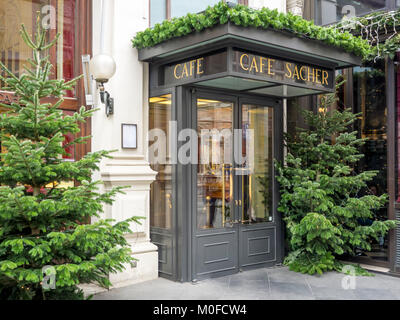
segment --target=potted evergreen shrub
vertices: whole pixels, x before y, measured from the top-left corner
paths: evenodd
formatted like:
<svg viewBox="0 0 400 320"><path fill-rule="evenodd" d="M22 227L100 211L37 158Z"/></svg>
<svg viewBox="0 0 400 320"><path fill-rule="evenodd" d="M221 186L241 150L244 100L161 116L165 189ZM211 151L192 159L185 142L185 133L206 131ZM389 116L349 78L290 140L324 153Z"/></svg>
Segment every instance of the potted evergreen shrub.
<svg viewBox="0 0 400 320"><path fill-rule="evenodd" d="M308 129L297 128L295 137L286 136L285 141L288 151L285 163L276 163L277 179L280 184L281 198L278 210L282 212L286 227L289 253L284 262L291 270L312 274L332 270L342 271L343 263L339 261L345 254L354 255L356 249L371 250L370 239L378 240L396 225L396 221L375 219L374 212L384 206L387 201L387 194L379 196L362 192L377 173L377 171L356 172L356 164L364 155L359 153L359 149L367 141L357 137L357 132L348 130L361 114L353 114L349 108L343 111L328 108L338 99L334 94L321 96L321 102L318 113L303 110L303 115ZM360 274L368 274L356 265L354 270ZM373 221L369 226L361 222L366 219Z"/></svg>
<svg viewBox="0 0 400 320"><path fill-rule="evenodd" d="M124 235L130 232L129 227L130 222L140 222L140 217L135 217L121 222L99 219L90 224L85 223L94 217L99 217L104 204L112 204L115 194L123 192L121 187L101 194L98 190L99 181L92 181L92 172L99 169L100 159L111 156L109 151L100 151L89 153L81 159L74 162L63 161L61 157L65 154L64 135L68 133L78 134L80 124L96 110L87 110L83 107L72 115L64 115L59 107L63 101L63 95L66 90L71 90L80 77L67 82L61 79L50 79L52 66L46 53L57 41L58 37L46 44L46 31L42 29L38 20L35 38L31 38L22 25L21 35L25 43L33 50L33 57L18 78L0 62L1 67L7 75L0 78L7 86L1 89L13 91L17 100L9 105L1 105L9 111L0 116L0 139L7 152L1 153L0 166L0 299L83 299L84 295L77 285L85 283L94 283L107 288L111 285L108 275L123 270L125 264L132 263L134 259ZM76 186L70 187L57 187L59 182L74 181ZM69 145L84 143L88 137L76 137ZM40 102L47 97L54 97L59 100L54 104Z"/></svg>

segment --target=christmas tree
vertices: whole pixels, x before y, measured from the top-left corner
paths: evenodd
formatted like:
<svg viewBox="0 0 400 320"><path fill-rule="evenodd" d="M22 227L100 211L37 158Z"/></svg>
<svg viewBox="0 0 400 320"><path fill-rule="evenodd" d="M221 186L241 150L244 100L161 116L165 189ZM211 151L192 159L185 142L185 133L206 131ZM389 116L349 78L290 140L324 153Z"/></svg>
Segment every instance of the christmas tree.
<svg viewBox="0 0 400 320"><path fill-rule="evenodd" d="M24 71L18 78L0 62L6 76L0 79L6 85L2 89L14 92L17 102L1 106L9 110L0 116L0 134L1 142L6 151L1 154L0 167L0 299L83 299L83 293L78 284L93 283L106 287L110 287L109 274L123 270L125 264L134 262L129 246L123 235L130 232L128 224L140 221L139 217L116 223L112 220L102 220L99 215L102 211L103 204L111 204L116 194L124 191L120 187L101 194L98 190L99 181L92 181L93 170L98 170L100 159L111 156L107 151L90 152L77 162L63 161L62 157L66 154L65 147L86 142L88 137L79 137L79 125L96 110L87 110L83 107L72 115L65 115L59 108L63 101L63 94L74 87L80 77L67 82L61 79L51 79L52 66L47 55L48 49L57 43L58 36L50 42L46 41L47 32L42 29L38 18L36 33L32 39L23 25L20 32L24 41L33 50L33 58L29 59ZM73 133L77 138L65 145L65 135ZM57 103L41 103L42 99L48 97L56 97ZM62 186L61 182L75 182L72 187ZM87 224L95 216L96 222Z"/></svg>
<svg viewBox="0 0 400 320"><path fill-rule="evenodd" d="M345 255L354 255L356 249L371 251L371 239L382 237L392 228L396 227L396 222L392 220L380 220L376 218L375 212L384 206L387 201L387 194L379 196L367 192L369 184L377 173L376 171L357 172L357 162L364 156L358 152L367 139L357 138L357 132L348 130L361 114L353 114L350 109L340 111L330 107L337 101L335 94L321 96L321 103L317 115L311 111L302 111L308 129L297 128L295 137L286 136L285 141L288 151L286 163L276 163L277 177L281 190L281 198L278 210L283 213L287 231L289 254L285 261L291 270L312 274L332 270L341 271L343 266L338 260ZM356 268L356 272L364 273L361 268ZM372 223L362 223L368 220Z"/></svg>

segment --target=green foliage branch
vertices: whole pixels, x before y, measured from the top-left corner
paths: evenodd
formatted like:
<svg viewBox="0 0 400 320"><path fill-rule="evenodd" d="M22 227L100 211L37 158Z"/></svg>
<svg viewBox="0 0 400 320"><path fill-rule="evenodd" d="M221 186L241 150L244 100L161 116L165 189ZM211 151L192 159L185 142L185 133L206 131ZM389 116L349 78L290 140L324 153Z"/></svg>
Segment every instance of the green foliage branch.
<svg viewBox="0 0 400 320"><path fill-rule="evenodd" d="M349 133L349 129L361 114L353 114L349 108L342 112L328 109L337 99L333 93L321 97L320 111L316 114L311 111L302 111L308 129L297 128L295 137L285 135L285 143L288 149L288 153L284 163L275 163L281 195L278 209L282 214L286 225L289 253L284 263L293 271L312 274L332 270L342 271L343 263L339 262L343 255L354 255L356 248L371 251L371 239L377 239L396 226L396 222L392 220L383 221L376 219L374 212L384 206L387 200L387 194L378 196L362 192L367 189L367 184L373 179L377 171L356 172L355 167L357 163L363 156L358 150L367 140L358 138L356 130ZM356 268L357 274L367 274L362 268ZM368 220L374 221L369 225L364 225L360 222Z"/></svg>
<svg viewBox="0 0 400 320"><path fill-rule="evenodd" d="M379 11L359 17L345 18L334 26L338 31L347 31L364 39L372 46L372 50L369 51L368 55L364 56L364 60L376 62L377 59L384 59L386 56L393 60L400 45L400 36L398 33L398 29L400 26L400 9L392 11Z"/></svg>
<svg viewBox="0 0 400 320"><path fill-rule="evenodd" d="M79 125L96 110L87 110L83 107L72 115L64 115L59 107L63 101L63 94L74 87L80 77L68 81L49 78L53 68L47 55L48 49L57 43L59 35L49 43L46 42L46 34L38 20L35 37L31 38L23 25L20 33L25 43L33 50L33 58L29 59L24 71L18 78L2 62L0 65L7 75L0 79L6 85L2 89L14 92L17 99L9 105L0 104L9 111L0 115L0 139L7 152L1 153L0 166L0 299L84 299L82 290L77 285L87 283L94 283L107 288L111 285L108 274L120 271L134 260L124 235L131 232L129 228L131 223L140 223L140 216L116 223L110 219L99 219L104 205L111 205L116 195L123 192L122 187L114 188L107 192L101 194L98 189L100 181L92 181L92 172L99 169L99 163L102 158L111 156L109 151L101 151L89 153L79 160L73 162L63 161L62 156L66 154L63 136L69 132L78 136L67 145L84 144L89 137L78 137ZM47 274L42 271L44 266L52 266L51 273L55 273L55 289L45 289L42 285ZM79 185L71 187L56 187L60 182L75 181ZM41 103L42 99L48 97L56 97L57 103ZM92 218L96 218L94 223L84 224Z"/></svg>

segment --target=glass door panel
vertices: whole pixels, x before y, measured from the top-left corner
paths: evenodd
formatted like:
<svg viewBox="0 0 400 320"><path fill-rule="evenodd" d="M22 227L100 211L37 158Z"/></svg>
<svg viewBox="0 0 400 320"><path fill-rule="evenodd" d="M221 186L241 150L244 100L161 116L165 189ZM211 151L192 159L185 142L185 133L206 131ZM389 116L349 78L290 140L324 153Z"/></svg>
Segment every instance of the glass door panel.
<svg viewBox="0 0 400 320"><path fill-rule="evenodd" d="M220 100L215 93L201 93L193 100L195 105L193 109L197 118L193 128L197 128L198 140L198 165L191 167L196 178L194 195L195 201L194 213L196 222L193 239L194 261L193 279L200 279L214 275L227 275L248 267L274 264L277 260L277 237L279 233L280 221L274 219L273 198L274 185L273 170L274 130L280 128L279 121L276 126L273 122L274 117L280 116L280 103L266 98L242 97L220 94Z"/></svg>
<svg viewBox="0 0 400 320"><path fill-rule="evenodd" d="M198 142L199 150L198 154L197 179L197 225L199 229L218 228L224 227L226 223L233 219L233 183L232 160L232 145L233 113L234 103L200 98L197 101L197 124Z"/></svg>
<svg viewBox="0 0 400 320"><path fill-rule="evenodd" d="M272 168L273 161L272 157L273 143L273 108L258 105L246 104L242 104L242 158L245 161L240 171L241 176L242 206L241 219L242 223L255 223L272 221L272 187L273 183Z"/></svg>
<svg viewBox="0 0 400 320"><path fill-rule="evenodd" d="M151 226L168 230L172 228L172 167L169 149L169 122L171 119L171 94L167 94L161 96L149 98L149 131L154 132L149 141L149 157L150 167L157 172L156 180L150 185L150 220Z"/></svg>
<svg viewBox="0 0 400 320"><path fill-rule="evenodd" d="M360 121L355 124L361 138L367 139L366 143L361 147L360 151L364 156L358 163L357 171L360 172L370 170L375 170L379 173L372 180L368 182L368 187L364 190L360 192L360 196L369 195L381 196L383 194L388 192L387 169L388 160L387 155L387 144L388 140L387 123L387 113L385 69L385 65L384 61L379 61L373 65L367 64L363 67L357 67L353 69L353 90L355 112L361 112ZM386 267L389 260L388 246L389 244L389 236L387 236L371 240L371 251L365 251L358 247L354 248L359 261L365 261L365 263L378 264ZM359 223L364 226L370 226L376 220L384 220L388 219L388 204L383 207L374 211L374 217L371 219L359 219Z"/></svg>

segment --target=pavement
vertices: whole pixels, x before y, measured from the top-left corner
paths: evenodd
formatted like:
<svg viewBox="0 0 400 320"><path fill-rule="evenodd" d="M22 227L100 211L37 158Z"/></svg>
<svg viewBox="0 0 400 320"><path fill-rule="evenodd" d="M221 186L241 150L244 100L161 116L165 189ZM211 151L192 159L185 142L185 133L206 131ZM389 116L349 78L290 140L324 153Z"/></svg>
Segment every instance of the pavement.
<svg viewBox="0 0 400 320"><path fill-rule="evenodd" d="M400 300L400 278L378 273L371 277L361 277L347 278L343 273L329 272L322 275L306 275L289 271L287 267L274 267L272 268L264 268L241 272L233 275L205 280L194 283L181 283L160 278L121 288L112 289L94 296L93 300L389 300Z"/></svg>

